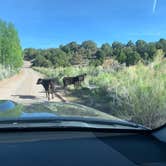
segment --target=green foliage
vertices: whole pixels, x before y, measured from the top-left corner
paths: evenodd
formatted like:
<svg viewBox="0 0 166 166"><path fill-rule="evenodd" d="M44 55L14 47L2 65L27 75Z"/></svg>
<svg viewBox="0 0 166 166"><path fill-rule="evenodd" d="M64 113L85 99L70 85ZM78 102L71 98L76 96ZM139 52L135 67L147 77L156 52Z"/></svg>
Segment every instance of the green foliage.
<svg viewBox="0 0 166 166"><path fill-rule="evenodd" d="M111 57L113 54L113 50L111 46L107 43L106 43L101 46L101 50L104 52L104 56L109 57Z"/></svg>
<svg viewBox="0 0 166 166"><path fill-rule="evenodd" d="M51 67L52 65L52 63L43 56L39 55L38 55L34 61L33 64L34 66L47 67Z"/></svg>
<svg viewBox="0 0 166 166"><path fill-rule="evenodd" d="M166 51L166 40L164 39L160 39L156 44L157 49L162 49L165 53Z"/></svg>
<svg viewBox="0 0 166 166"><path fill-rule="evenodd" d="M38 50L31 48L27 48L29 49L24 49L24 56L25 60L32 60L36 58L36 56L40 54L40 50ZM44 53L44 50L43 51Z"/></svg>
<svg viewBox="0 0 166 166"><path fill-rule="evenodd" d="M95 60L94 58L91 62L91 65L97 66L102 65L104 61L105 55L104 51L100 50L98 50L95 55Z"/></svg>
<svg viewBox="0 0 166 166"><path fill-rule="evenodd" d="M64 51L64 52L73 54L77 52L79 48L79 45L75 42L70 42L70 43L64 46L59 47Z"/></svg>
<svg viewBox="0 0 166 166"><path fill-rule="evenodd" d="M85 41L81 44L81 48L82 47L86 50L88 50L92 52L96 52L97 48L97 47L96 43L90 40L86 41Z"/></svg>
<svg viewBox="0 0 166 166"><path fill-rule="evenodd" d="M141 60L140 54L139 53L135 51L131 51L131 52L127 54L126 64L127 66L134 65L138 62L140 61L138 60Z"/></svg>
<svg viewBox="0 0 166 166"><path fill-rule="evenodd" d="M77 65L82 64L83 60L83 58L81 54L74 54L71 59L72 60L70 60L72 65Z"/></svg>
<svg viewBox="0 0 166 166"><path fill-rule="evenodd" d="M55 68L56 67L61 67L59 66L65 67L69 65L69 61L70 57L63 51L60 49L56 49L55 52L55 54L52 58L52 62Z"/></svg>
<svg viewBox="0 0 166 166"><path fill-rule="evenodd" d="M120 50L120 53L118 57L119 58L117 58L120 63L125 63L127 59L126 53L122 50L121 52Z"/></svg>
<svg viewBox="0 0 166 166"><path fill-rule="evenodd" d="M30 60L32 60L34 66L41 66L46 67L45 63L40 63L40 65L37 63L33 62L39 55L43 56L47 59L46 60L51 62L51 67L55 67L54 68L62 66L64 67L73 65L86 66L91 65L98 66L102 65L107 58L114 58L120 63L126 64L128 66L134 65L138 63L140 61L145 63L146 64L152 62L156 55L158 50L163 50L163 54L165 54L166 56L166 40L162 39L161 39L157 42L152 42L148 43L142 40L139 40L134 43L130 40L127 44L123 44L119 42L113 42L112 45L111 45L107 43L102 44L101 47L97 47L96 43L90 40L85 41L80 44L75 43L77 42L71 42L68 44L64 45L60 45L59 48L45 49L44 50L40 49L35 49L31 48L27 49L24 50L24 55L25 59Z"/></svg>
<svg viewBox="0 0 166 166"><path fill-rule="evenodd" d="M13 24L11 23L7 23L1 20L0 21L0 64L1 64L6 67L14 68L16 69L22 66L23 62L23 59L22 52L19 39L18 34Z"/></svg>

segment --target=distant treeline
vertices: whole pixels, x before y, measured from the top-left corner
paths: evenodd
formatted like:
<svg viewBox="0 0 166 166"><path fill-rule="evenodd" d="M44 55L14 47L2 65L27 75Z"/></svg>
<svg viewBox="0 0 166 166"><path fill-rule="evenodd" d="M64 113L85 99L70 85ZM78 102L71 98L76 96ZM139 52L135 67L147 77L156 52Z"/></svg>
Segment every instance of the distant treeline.
<svg viewBox="0 0 166 166"><path fill-rule="evenodd" d="M18 35L18 34L13 24L11 23L7 23L1 20L0 21L0 64L4 66L5 67L18 68L23 64L23 57L22 50L20 45L20 41Z"/></svg>
<svg viewBox="0 0 166 166"><path fill-rule="evenodd" d="M151 62L156 55L158 49L162 49L165 54L166 52L166 41L165 39L161 39L157 42L150 42L148 43L142 40L137 40L134 44L131 40L126 44L125 44L118 42L113 42L111 46L109 43L102 44L100 48L99 48L95 42L90 40L86 41L85 41L81 44L77 44L76 42L72 42L68 44L64 45L60 45L59 48L41 49L28 48L24 50L24 55L27 60L32 60L33 66L48 67L55 67L55 68L60 66L64 67L74 65L93 65L97 66L103 64L104 60L110 58L112 58L116 60L120 63L125 63L127 66L134 65L138 62L141 61L147 64L147 63Z"/></svg>

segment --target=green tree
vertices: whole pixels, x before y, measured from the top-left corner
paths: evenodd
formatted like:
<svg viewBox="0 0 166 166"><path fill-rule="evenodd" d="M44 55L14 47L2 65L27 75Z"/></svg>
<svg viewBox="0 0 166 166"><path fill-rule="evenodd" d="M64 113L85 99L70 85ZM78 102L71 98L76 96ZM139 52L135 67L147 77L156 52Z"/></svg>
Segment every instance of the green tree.
<svg viewBox="0 0 166 166"><path fill-rule="evenodd" d="M147 52L149 56L148 59L153 59L156 54L157 50L156 48L156 44L151 42L152 43L148 43L148 45Z"/></svg>
<svg viewBox="0 0 166 166"><path fill-rule="evenodd" d="M82 48L84 49L84 53L88 59L89 58L90 58L96 53L97 49L97 44L94 42L90 40L89 40L82 42L81 47Z"/></svg>
<svg viewBox="0 0 166 166"><path fill-rule="evenodd" d="M23 58L22 49L20 44L20 40L19 39L18 34L13 24L11 23L9 23L8 28L8 35L9 41L8 39L8 44L10 48L8 48L9 52L7 64L10 65L15 68L21 67L23 64Z"/></svg>
<svg viewBox="0 0 166 166"><path fill-rule="evenodd" d="M102 50L98 50L95 54L94 57L95 55L95 59L91 59L93 60L89 63L92 65L98 66L103 64L105 57L105 55L103 51Z"/></svg>
<svg viewBox="0 0 166 166"><path fill-rule="evenodd" d="M126 45L126 47L129 47L133 49L134 51L136 48L136 47L134 43L133 43L130 39Z"/></svg>
<svg viewBox="0 0 166 166"><path fill-rule="evenodd" d="M0 63L4 65L2 66L9 66L13 68L18 68L22 66L23 62L22 50L21 47L19 39L18 34L13 24L11 23L7 23L1 20L0 21Z"/></svg>
<svg viewBox="0 0 166 166"><path fill-rule="evenodd" d="M40 51L36 49L32 48L26 48L25 50L24 48L23 54L25 59L28 60L34 60L36 57L44 52L44 50L40 50Z"/></svg>
<svg viewBox="0 0 166 166"><path fill-rule="evenodd" d="M54 54L51 58L51 62L53 63L54 67L58 67L61 66L66 67L64 66L69 66L69 61L71 57L69 56L70 55L65 53L65 52L58 48L59 49L55 49L54 52Z"/></svg>
<svg viewBox="0 0 166 166"><path fill-rule="evenodd" d="M124 47L124 45L122 43L118 42L113 42L112 45L113 50L113 54L116 58L117 55L118 57L121 51Z"/></svg>
<svg viewBox="0 0 166 166"><path fill-rule="evenodd" d="M33 62L33 66L46 67L51 67L52 65L52 63L43 56L42 55L38 55Z"/></svg>
<svg viewBox="0 0 166 166"><path fill-rule="evenodd" d="M120 63L126 63L126 59L127 59L126 53L122 50L117 58L117 59L119 62Z"/></svg>
<svg viewBox="0 0 166 166"><path fill-rule="evenodd" d="M7 33L7 23L1 20L0 21L0 50L1 48L0 53L1 64L4 66L6 65L6 59L7 53L8 49L7 51L8 47L7 49L8 45L8 41L7 36L8 31Z"/></svg>
<svg viewBox="0 0 166 166"><path fill-rule="evenodd" d="M84 61L82 55L80 54L76 54L72 56L71 60L71 64L74 65L79 65L83 64Z"/></svg>
<svg viewBox="0 0 166 166"><path fill-rule="evenodd" d="M138 52L134 51L127 54L126 64L127 66L134 65L138 62L140 61L138 60L141 60L140 54Z"/></svg>
<svg viewBox="0 0 166 166"><path fill-rule="evenodd" d="M164 39L160 39L156 44L157 49L162 49L165 53L166 51L166 40Z"/></svg>
<svg viewBox="0 0 166 166"><path fill-rule="evenodd" d="M79 45L75 42L70 42L70 43L64 46L61 46L60 49L67 53L75 54L78 50L79 49Z"/></svg>
<svg viewBox="0 0 166 166"><path fill-rule="evenodd" d="M141 40L137 40L136 43L136 48L137 52L141 55L142 58L144 54L146 51L147 53L148 45L145 41Z"/></svg>
<svg viewBox="0 0 166 166"><path fill-rule="evenodd" d="M113 54L113 50L111 46L107 43L106 43L101 46L101 50L104 52L105 56L111 57Z"/></svg>

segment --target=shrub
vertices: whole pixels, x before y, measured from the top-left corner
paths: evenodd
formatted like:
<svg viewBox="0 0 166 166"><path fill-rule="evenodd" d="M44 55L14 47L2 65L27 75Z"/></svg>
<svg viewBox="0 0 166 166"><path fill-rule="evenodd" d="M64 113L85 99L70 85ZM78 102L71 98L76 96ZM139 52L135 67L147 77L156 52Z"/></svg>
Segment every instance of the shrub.
<svg viewBox="0 0 166 166"><path fill-rule="evenodd" d="M1 70L0 75L0 80L2 80L2 79L10 77L15 74L19 71L19 69L15 70L17 69L12 69L11 67L7 67L5 68L4 66L0 65L0 72Z"/></svg>

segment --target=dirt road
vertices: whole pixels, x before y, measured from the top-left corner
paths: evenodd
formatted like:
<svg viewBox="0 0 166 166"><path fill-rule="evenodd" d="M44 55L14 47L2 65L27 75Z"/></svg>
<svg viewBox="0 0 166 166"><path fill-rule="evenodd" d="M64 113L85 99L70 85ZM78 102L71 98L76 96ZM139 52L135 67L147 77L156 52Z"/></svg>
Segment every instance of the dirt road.
<svg viewBox="0 0 166 166"><path fill-rule="evenodd" d="M30 62L25 61L24 64L22 71L17 75L7 79L0 81L0 100L9 99L19 103L26 104L30 104L38 102L46 102L47 100L45 96L44 90L42 86L43 85L36 85L38 78L42 78L43 76L39 73L33 70L30 66L31 66ZM63 99L60 94L56 94L58 95L51 101L62 101Z"/></svg>

